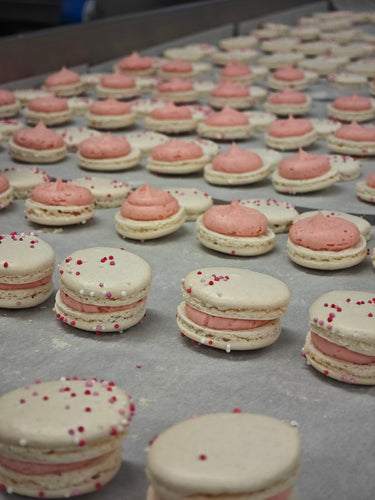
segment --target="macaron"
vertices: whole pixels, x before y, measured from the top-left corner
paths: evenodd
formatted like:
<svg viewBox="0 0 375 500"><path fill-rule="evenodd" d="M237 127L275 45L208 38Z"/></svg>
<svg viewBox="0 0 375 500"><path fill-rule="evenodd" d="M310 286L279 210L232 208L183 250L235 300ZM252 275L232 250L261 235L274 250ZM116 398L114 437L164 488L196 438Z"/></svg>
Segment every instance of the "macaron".
<svg viewBox="0 0 375 500"><path fill-rule="evenodd" d="M290 116L286 119L279 119L275 121L269 126L265 135L265 142L268 147L278 150L284 151L293 150L308 146L314 143L317 138L317 134L310 120L302 118L296 118Z"/></svg>
<svg viewBox="0 0 375 500"><path fill-rule="evenodd" d="M108 178L104 177L92 177L86 176L86 177L75 179L72 181L75 185L82 186L90 190L93 196L95 208L108 208L121 206L122 203L132 191L131 187L126 183Z"/></svg>
<svg viewBox="0 0 375 500"><path fill-rule="evenodd" d="M292 499L294 482L299 469L301 449L300 437L297 430L288 423L269 416L246 413L218 413L200 416L178 423L160 434L149 448L146 473L151 484L146 500L162 500L182 498L208 498L212 499L251 498L262 500L283 500Z"/></svg>
<svg viewBox="0 0 375 500"><path fill-rule="evenodd" d="M13 92L4 89L0 89L0 118L9 118L17 115L21 107L21 105L16 96Z"/></svg>
<svg viewBox="0 0 375 500"><path fill-rule="evenodd" d="M211 139L224 140L246 139L252 136L253 128L248 117L243 113L234 109L233 109L226 105L221 111L213 114L198 124L197 131L200 136Z"/></svg>
<svg viewBox="0 0 375 500"><path fill-rule="evenodd" d="M132 148L140 150L142 157L148 157L151 153L153 148L170 140L169 137L164 134L152 131L138 131L134 132L126 133L126 136L125 136Z"/></svg>
<svg viewBox="0 0 375 500"><path fill-rule="evenodd" d="M251 184L262 180L268 177L272 169L272 164L264 155L256 153L251 150L240 149L234 142L229 151L225 151L220 153L214 157L211 163L207 163L204 169L204 176L206 181L212 184L219 185L238 185Z"/></svg>
<svg viewBox="0 0 375 500"><path fill-rule="evenodd" d="M0 210L4 209L5 208L11 204L13 200L13 188L10 184L8 179L4 176L0 174Z"/></svg>
<svg viewBox="0 0 375 500"><path fill-rule="evenodd" d="M194 115L192 111L186 106L176 106L171 102L161 106L157 105L153 105L153 108L149 114L144 119L144 123L147 129L150 129L154 131L170 134L177 134L195 131L198 123L198 119Z"/></svg>
<svg viewBox="0 0 375 500"><path fill-rule="evenodd" d="M92 130L82 126L71 126L56 130L61 136L69 152L76 152L80 143L86 139L97 136L101 136L101 132L96 130Z"/></svg>
<svg viewBox="0 0 375 500"><path fill-rule="evenodd" d="M298 216L298 211L291 204L274 199L267 198L269 199L255 199L241 200L238 204L258 210L266 216L268 221L269 227L274 233L279 233L288 232L293 220Z"/></svg>
<svg viewBox="0 0 375 500"><path fill-rule="evenodd" d="M375 127L359 125L357 122L352 122L351 124L343 125L336 131L327 137L327 143L328 149L334 152L347 155L360 156L373 156L375 153Z"/></svg>
<svg viewBox="0 0 375 500"><path fill-rule="evenodd" d="M138 323L146 313L146 302L152 278L151 267L146 261L134 254L121 249L102 247L93 247L76 251L69 255L60 265L60 288L56 295L55 309L57 317L63 322L73 327L95 333L112 332L120 332Z"/></svg>
<svg viewBox="0 0 375 500"><path fill-rule="evenodd" d="M287 86L285 89L269 96L263 108L268 112L283 116L294 115L305 115L311 110L312 104L312 98L308 95L302 92L293 89Z"/></svg>
<svg viewBox="0 0 375 500"><path fill-rule="evenodd" d="M198 93L195 89L193 83L187 80L179 78L173 78L173 79L159 83L156 94L157 97L169 101L176 103L186 103L193 102L197 101L199 97Z"/></svg>
<svg viewBox="0 0 375 500"><path fill-rule="evenodd" d="M53 290L52 276L55 266L55 254L53 248L36 234L32 233L13 233L0 235L0 307L16 309L31 307L38 305L45 301L51 294Z"/></svg>
<svg viewBox="0 0 375 500"><path fill-rule="evenodd" d="M330 161L330 157L322 154L309 154L300 148L299 153L283 159L280 163L278 169L272 174L272 184L277 191L284 193L296 194L316 191L327 188L339 181L339 173L337 165Z"/></svg>
<svg viewBox="0 0 375 500"><path fill-rule="evenodd" d="M137 52L132 52L132 54L120 60L116 65L116 69L122 73L131 76L146 76L151 74L155 71L153 58L149 57L144 57L140 56Z"/></svg>
<svg viewBox="0 0 375 500"><path fill-rule="evenodd" d="M234 82L230 80L225 80L221 82L210 92L208 101L211 106L215 108L222 108L227 105L234 109L248 109L252 107L254 103L249 87L239 82Z"/></svg>
<svg viewBox="0 0 375 500"><path fill-rule="evenodd" d="M86 188L70 182L64 183L59 177L56 182L43 183L36 186L33 190L30 197L25 202L25 214L29 220L35 223L50 226L71 225L69 224L85 223L94 216L94 201L93 196L90 190Z"/></svg>
<svg viewBox="0 0 375 500"><path fill-rule="evenodd" d="M152 172L162 174L183 175L201 171L209 161L209 157L205 155L200 145L191 141L181 141L174 138L170 141L164 143L154 147L147 162L147 169Z"/></svg>
<svg viewBox="0 0 375 500"><path fill-rule="evenodd" d="M8 118L3 118L5 119L0 119L0 133L3 140L8 140L13 134L15 132L23 128L24 126L22 122L20 120L16 119Z"/></svg>
<svg viewBox="0 0 375 500"><path fill-rule="evenodd" d="M290 292L285 283L271 276L245 269L226 267L210 267L196 270L189 273L182 281L182 291L184 300L177 308L177 324L183 334L188 337L207 346L222 349L228 352L232 350L251 350L260 348L270 345L276 341L280 334L281 328L280 318L285 315L290 298Z"/></svg>
<svg viewBox="0 0 375 500"><path fill-rule="evenodd" d="M211 207L213 203L212 197L207 193L205 193L195 188L184 188L169 188L165 190L172 195L184 209L186 214L186 221L193 221L197 219L199 215L203 213Z"/></svg>
<svg viewBox="0 0 375 500"><path fill-rule="evenodd" d="M196 222L196 234L198 239L204 246L222 253L241 256L254 256L263 254L271 251L275 244L275 235L272 230L268 228L268 220L262 213L255 209L240 205L234 198L231 204L223 205L216 205L208 209L203 215L199 216Z"/></svg>
<svg viewBox="0 0 375 500"><path fill-rule="evenodd" d="M112 97L110 97L104 100L93 102L90 107L86 115L86 119L88 126L96 129L107 130L115 130L128 127L136 121L136 114L132 110L131 105L128 103L119 101Z"/></svg>
<svg viewBox="0 0 375 500"><path fill-rule="evenodd" d="M368 174L366 181L359 182L356 186L356 191L357 197L361 200L371 203L375 203L375 172L373 172Z"/></svg>
<svg viewBox="0 0 375 500"><path fill-rule="evenodd" d="M140 86L137 86L135 79L131 76L124 75L116 71L115 73L103 75L99 82L96 86L96 93L99 98L107 98L112 97L116 99L129 99L138 96L141 92Z"/></svg>
<svg viewBox="0 0 375 500"><path fill-rule="evenodd" d="M131 147L125 136L117 136L107 133L108 134L88 138L78 144L77 162L80 167L84 169L98 171L116 171L129 169L137 165L141 159L141 154L139 150Z"/></svg>
<svg viewBox="0 0 375 500"><path fill-rule="evenodd" d="M99 381L95 378L86 380L73 377L43 383L39 380L8 393L0 397L0 412L2 416L0 423L0 483L4 491L36 498L68 498L98 490L115 476L122 464L122 442L128 432L128 427L134 413L134 406L125 392L115 386L114 382Z"/></svg>
<svg viewBox="0 0 375 500"><path fill-rule="evenodd" d="M309 313L309 323L310 329L302 352L308 363L320 372L329 377L347 383L354 384L375 385L375 301L374 294L369 292L344 290L326 292L311 305Z"/></svg>
<svg viewBox="0 0 375 500"><path fill-rule="evenodd" d="M342 96L338 97L331 103L327 103L327 114L331 117L343 121L353 121L362 122L371 120L375 115L375 106L371 98L360 96L356 93L349 96Z"/></svg>
<svg viewBox="0 0 375 500"><path fill-rule="evenodd" d="M324 270L336 270L351 267L358 264L364 260L367 254L366 247L366 240L361 234L356 224L350 221L336 217L327 217L318 211L318 214L311 217L307 217L294 222L289 232L289 238L287 244L287 252L292 261L300 265L308 268Z"/></svg>
<svg viewBox="0 0 375 500"><path fill-rule="evenodd" d="M61 124L69 121L73 116L73 111L69 108L67 100L59 97L41 97L30 100L24 110L24 115L28 123L35 124L41 122L49 126Z"/></svg>
<svg viewBox="0 0 375 500"><path fill-rule="evenodd" d="M28 163L54 163L63 159L67 153L67 149L61 136L56 132L47 128L41 121L33 128L26 128L15 132L9 142L8 152L11 157L17 160Z"/></svg>
<svg viewBox="0 0 375 500"><path fill-rule="evenodd" d="M64 67L61 70L48 76L44 82L44 88L48 91L53 93L57 96L62 97L68 97L77 95L81 94L85 90L85 86L84 82L79 74Z"/></svg>
<svg viewBox="0 0 375 500"><path fill-rule="evenodd" d="M121 206L121 210L116 214L115 218L116 230L121 236L138 240L142 240L158 238L172 233L178 230L183 224L186 217L184 208L180 206L178 202L171 194L159 189L152 188L147 184L145 184L134 191L128 197Z"/></svg>

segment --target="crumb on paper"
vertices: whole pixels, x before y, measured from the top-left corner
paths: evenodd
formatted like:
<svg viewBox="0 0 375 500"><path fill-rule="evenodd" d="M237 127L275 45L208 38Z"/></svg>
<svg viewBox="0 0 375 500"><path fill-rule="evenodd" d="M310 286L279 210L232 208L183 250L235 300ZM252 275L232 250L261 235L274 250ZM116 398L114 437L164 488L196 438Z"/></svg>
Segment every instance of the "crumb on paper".
<svg viewBox="0 0 375 500"><path fill-rule="evenodd" d="M72 345L66 342L61 339L57 338L53 338L52 340L53 346L57 349L69 349L71 346Z"/></svg>
<svg viewBox="0 0 375 500"><path fill-rule="evenodd" d="M142 397L141 399L140 397L138 401L140 406L148 406L151 402L152 401L146 398Z"/></svg>
<svg viewBox="0 0 375 500"><path fill-rule="evenodd" d="M40 228L39 232L44 233L53 233L55 234L63 232L63 228L53 228L45 227L41 229Z"/></svg>

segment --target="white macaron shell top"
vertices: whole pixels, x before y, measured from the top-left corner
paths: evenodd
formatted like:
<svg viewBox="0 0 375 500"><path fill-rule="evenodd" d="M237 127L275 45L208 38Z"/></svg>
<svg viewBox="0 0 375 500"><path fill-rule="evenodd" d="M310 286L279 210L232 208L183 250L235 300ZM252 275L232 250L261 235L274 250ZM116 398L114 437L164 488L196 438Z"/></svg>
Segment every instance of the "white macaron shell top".
<svg viewBox="0 0 375 500"><path fill-rule="evenodd" d="M147 295L151 282L152 274L150 265L142 258L128 251L107 247L93 247L76 251L64 260L60 266L61 288L68 294L82 302L102 305L104 300L114 306L134 303Z"/></svg>
<svg viewBox="0 0 375 500"><path fill-rule="evenodd" d="M101 382L93 380L70 380L62 379L58 381L37 383L18 389L6 394L0 398L0 439L1 449L4 444L18 446L44 449L49 448L54 450L83 449L85 445L95 444L112 439L118 433L123 432L128 423L128 418L131 412L129 399L123 391L115 386L113 382ZM58 461L58 455L55 459L48 453L45 461L50 462Z"/></svg>
<svg viewBox="0 0 375 500"><path fill-rule="evenodd" d="M356 352L371 356L375 356L375 293L346 290L340 291L332 291L325 294L318 298L310 307L310 326L311 330L327 340Z"/></svg>
<svg viewBox="0 0 375 500"><path fill-rule="evenodd" d="M46 242L39 238L38 234L30 233L17 233L13 233L0 235L0 282L12 284L32 283L52 274L55 266L55 253L52 247Z"/></svg>
<svg viewBox="0 0 375 500"><path fill-rule="evenodd" d="M266 489L284 482L294 476L298 467L300 454L300 440L297 430L286 423L268 416L244 413L240 414L220 413L206 415L182 422L168 429L158 436L149 451L147 473L154 487L160 486L176 492L176 498L197 494L218 495L251 493Z"/></svg>
<svg viewBox="0 0 375 500"><path fill-rule="evenodd" d="M247 269L226 267L209 267L195 270L189 273L183 281L183 294L185 299L191 306L215 315L215 309L220 311L220 316L227 317L233 317L233 310L238 318L271 319L283 316L290 299L290 293L286 284L272 276L252 271ZM210 313L210 308L214 309Z"/></svg>

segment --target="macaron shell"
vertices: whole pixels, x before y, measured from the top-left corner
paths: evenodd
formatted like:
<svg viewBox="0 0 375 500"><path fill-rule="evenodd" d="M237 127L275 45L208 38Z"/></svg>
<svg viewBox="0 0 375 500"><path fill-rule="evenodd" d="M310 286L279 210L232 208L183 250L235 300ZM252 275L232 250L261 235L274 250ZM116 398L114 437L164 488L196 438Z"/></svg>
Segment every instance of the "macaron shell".
<svg viewBox="0 0 375 500"><path fill-rule="evenodd" d="M0 283L13 284L32 283L52 274L55 266L55 254L53 248L46 242L33 233L18 233L13 234L4 234L0 236Z"/></svg>
<svg viewBox="0 0 375 500"><path fill-rule="evenodd" d="M94 452L94 448L101 445L108 446L108 450L114 449L112 443L117 443L117 434L126 433L127 419L130 414L130 402L126 394L119 388L106 382L97 382L93 380L63 380L29 385L6 394L0 398L0 410L2 417L0 423L0 453L12 458L28 460L43 463L66 463L83 460L103 454ZM52 449L60 453L50 454L45 452ZM113 437L111 429L115 429L119 432ZM84 440L84 444L79 444L80 440ZM66 460L61 456L66 453ZM82 426L83 432L77 429ZM22 445L26 441L27 446ZM75 461L72 456L76 456Z"/></svg>
<svg viewBox="0 0 375 500"><path fill-rule="evenodd" d="M243 200L238 203L241 205L257 209L267 217L269 223L269 227L276 233L287 232L293 220L298 216L298 212L293 206L288 203L279 201L274 199L252 199L248 200Z"/></svg>
<svg viewBox="0 0 375 500"><path fill-rule="evenodd" d="M266 499L290 487L298 468L300 445L297 431L288 424L269 417L246 414L213 414L199 417L182 422L163 432L151 446L148 457L147 475L156 491L164 498L194 497L200 495L241 495L254 493L254 498ZM202 454L206 459L201 459Z"/></svg>
<svg viewBox="0 0 375 500"><path fill-rule="evenodd" d="M83 177L85 178L73 179L74 184L88 188L92 193L94 197L94 203L96 208L118 207L125 200L132 190L128 184L119 181L104 177Z"/></svg>
<svg viewBox="0 0 375 500"><path fill-rule="evenodd" d="M276 238L272 230L268 228L265 234L255 237L243 237L229 236L209 230L203 223L203 215L198 217L196 224L196 234L199 241L205 246L216 251L232 255L249 256L261 255L269 251L274 247Z"/></svg>
<svg viewBox="0 0 375 500"><path fill-rule="evenodd" d="M359 242L354 247L339 251L317 251L294 244L289 237L287 244L287 252L292 261L300 265L308 268L324 270L334 270L347 268L358 264L364 260L367 254L365 238L361 235Z"/></svg>
<svg viewBox="0 0 375 500"><path fill-rule="evenodd" d="M371 356L375 356L375 294L367 292L344 290L346 291L332 291L319 297L311 306L309 316L310 328L320 336L334 343L356 352ZM330 313L335 314L328 320Z"/></svg>
<svg viewBox="0 0 375 500"><path fill-rule="evenodd" d="M165 190L175 197L179 204L185 209L186 215L186 220L189 221L196 220L199 215L203 213L212 206L213 202L211 196L197 189L193 188L169 188Z"/></svg>
<svg viewBox="0 0 375 500"><path fill-rule="evenodd" d="M92 247L74 252L60 264L61 287L72 298L81 302L100 306L107 305L118 306L131 304L141 299L147 295L151 282L152 275L151 268L147 262L140 257L127 251L108 247Z"/></svg>
<svg viewBox="0 0 375 500"><path fill-rule="evenodd" d="M68 206L48 205L40 203L28 198L25 202L25 214L29 220L35 223L48 226L62 226L86 222L94 216L94 204L78 206Z"/></svg>
<svg viewBox="0 0 375 500"><path fill-rule="evenodd" d="M339 171L337 165L331 165L330 169L322 175L308 179L297 180L291 179L287 179L281 176L278 170L273 173L272 180L273 186L278 192L295 194L302 193L311 192L327 188L339 181Z"/></svg>
<svg viewBox="0 0 375 500"><path fill-rule="evenodd" d="M34 187L38 184L51 181L49 175L45 172L36 167L32 168L26 167L14 167L1 171L0 173L8 178L9 182L13 186L14 190L14 194L15 198L20 199L24 199L29 197Z"/></svg>
<svg viewBox="0 0 375 500"><path fill-rule="evenodd" d="M364 181L363 181L356 184L356 193L359 199L366 201L370 203L375 203L375 188L368 186L366 182Z"/></svg>
<svg viewBox="0 0 375 500"><path fill-rule="evenodd" d="M212 315L237 318L266 320L279 318L285 314L290 298L289 288L281 281L271 276L246 269L226 267L209 267L190 272L184 279L182 290L185 301L194 308Z"/></svg>
<svg viewBox="0 0 375 500"><path fill-rule="evenodd" d="M368 365L360 365L344 361L328 356L316 348L312 342L311 337L311 332L308 332L303 350L303 352L309 364L325 375L336 380L352 384L375 385L375 362Z"/></svg>
<svg viewBox="0 0 375 500"><path fill-rule="evenodd" d="M263 326L248 330L217 330L201 326L189 319L186 315L185 302L182 302L177 309L177 323L179 328L183 334L201 344L225 350L229 353L231 350L253 350L268 346L274 343L278 338L281 332L281 324L279 319L273 319Z"/></svg>

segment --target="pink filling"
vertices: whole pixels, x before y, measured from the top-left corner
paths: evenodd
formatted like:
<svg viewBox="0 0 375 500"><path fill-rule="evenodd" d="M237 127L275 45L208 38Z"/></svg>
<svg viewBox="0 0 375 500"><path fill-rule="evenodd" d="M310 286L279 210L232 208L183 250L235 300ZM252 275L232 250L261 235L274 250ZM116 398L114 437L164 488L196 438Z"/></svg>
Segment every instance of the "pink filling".
<svg viewBox="0 0 375 500"><path fill-rule="evenodd" d="M33 282L27 283L12 284L0 283L0 290L13 290L28 289L33 288L44 285L50 281L52 277L53 276L48 276L46 277L41 279Z"/></svg>
<svg viewBox="0 0 375 500"><path fill-rule="evenodd" d="M249 97L250 93L248 87L245 86L239 83L233 82L231 80L227 80L221 83L212 91L210 95L214 97L230 98L241 97Z"/></svg>
<svg viewBox="0 0 375 500"><path fill-rule="evenodd" d="M90 190L84 187L76 185L72 183L63 183L61 179L57 179L56 182L43 183L36 186L33 190L31 195L31 199L36 202L46 205L53 206L85 206L93 203L93 196Z"/></svg>
<svg viewBox="0 0 375 500"><path fill-rule="evenodd" d="M347 125L342 125L334 134L335 137L340 138L345 140L363 142L375 142L375 128L364 127L360 125L356 122L352 122L351 124Z"/></svg>
<svg viewBox="0 0 375 500"><path fill-rule="evenodd" d="M287 179L298 180L310 179L321 176L330 170L330 163L327 156L318 154L309 154L301 149L298 154L284 159L280 164L278 171L280 176Z"/></svg>
<svg viewBox="0 0 375 500"><path fill-rule="evenodd" d="M301 136L306 134L313 130L313 127L310 120L306 119L294 118L291 116L287 119L274 121L268 128L268 135L279 138L285 138L297 136Z"/></svg>
<svg viewBox="0 0 375 500"><path fill-rule="evenodd" d="M374 188L375 188L375 173L370 173L367 177L366 182L367 186Z"/></svg>
<svg viewBox="0 0 375 500"><path fill-rule="evenodd" d="M334 100L332 104L334 108L345 111L366 111L372 109L372 103L370 98L362 97L357 95L356 93L351 96L345 96L339 97Z"/></svg>
<svg viewBox="0 0 375 500"><path fill-rule="evenodd" d="M114 74L105 75L101 78L100 83L104 87L115 89L124 89L135 88L135 81L133 77L127 76L120 73L112 73Z"/></svg>
<svg viewBox="0 0 375 500"><path fill-rule="evenodd" d="M311 339L314 346L320 351L328 356L347 362L353 363L361 365L371 364L375 362L375 356L370 356L355 352L344 347L340 346L321 337L317 334L311 331Z"/></svg>
<svg viewBox="0 0 375 500"><path fill-rule="evenodd" d="M242 237L257 237L266 233L268 226L268 220L262 213L255 209L239 205L234 198L230 205L217 205L210 208L204 213L202 221L205 227L212 231L229 236Z"/></svg>
<svg viewBox="0 0 375 500"><path fill-rule="evenodd" d="M32 99L28 104L28 109L36 112L47 113L60 112L68 110L68 105L66 100L58 97L50 96L52 97L43 97Z"/></svg>
<svg viewBox="0 0 375 500"><path fill-rule="evenodd" d="M41 121L35 127L30 129L28 128L15 132L13 136L14 143L18 145L29 149L40 150L56 149L64 146L64 142L61 136L56 132L47 128Z"/></svg>
<svg viewBox="0 0 375 500"><path fill-rule="evenodd" d="M236 61L232 61L218 73L222 76L226 77L247 76L252 74L252 73L251 69L247 66Z"/></svg>
<svg viewBox="0 0 375 500"><path fill-rule="evenodd" d="M94 102L90 107L90 112L91 114L107 116L118 116L131 113L131 107L129 103L122 102L117 100L112 97L109 98L104 100Z"/></svg>
<svg viewBox="0 0 375 500"><path fill-rule="evenodd" d="M60 297L63 303L73 310L90 314L97 313L106 313L110 312L123 311L131 309L135 307L139 304L147 299L147 295L136 302L131 304L120 306L101 306L79 302L68 295L60 288Z"/></svg>
<svg viewBox="0 0 375 500"><path fill-rule="evenodd" d="M245 114L233 109L228 106L224 106L222 110L218 112L213 114L206 119L204 123L210 126L236 126L247 125L249 124L249 120Z"/></svg>
<svg viewBox="0 0 375 500"><path fill-rule="evenodd" d="M183 80L179 78L173 78L173 79L169 81L163 82L158 86L158 90L161 92L187 92L193 90L193 86L192 83L186 80Z"/></svg>
<svg viewBox="0 0 375 500"><path fill-rule="evenodd" d="M164 106L159 108L154 109L150 114L151 117L158 120L192 119L192 114L189 108L185 106L176 106L172 103L168 103Z"/></svg>
<svg viewBox="0 0 375 500"><path fill-rule="evenodd" d="M134 71L139 71L146 70L152 67L152 62L153 62L151 57L141 57L137 52L133 52L129 57L124 58L120 61L118 65L121 69L125 70Z"/></svg>
<svg viewBox="0 0 375 500"><path fill-rule="evenodd" d="M45 82L44 82L47 87L56 87L68 85L77 83L81 81L80 75L64 67L58 72L53 74L46 78Z"/></svg>
<svg viewBox="0 0 375 500"><path fill-rule="evenodd" d="M81 142L78 147L80 154L84 157L94 159L106 159L117 158L128 155L131 151L131 147L125 136L112 136L110 133L105 135L91 137Z"/></svg>
<svg viewBox="0 0 375 500"><path fill-rule="evenodd" d="M192 64L186 61L177 59L176 60L172 60L167 62L162 66L162 70L165 72L184 73L188 73L192 72L193 68Z"/></svg>
<svg viewBox="0 0 375 500"><path fill-rule="evenodd" d="M169 193L165 191L151 188L147 183L131 193L121 206L121 215L126 218L137 220L149 221L150 220L161 220L169 217L178 212L179 208L179 205L176 199Z"/></svg>
<svg viewBox="0 0 375 500"><path fill-rule="evenodd" d="M1 175L0 176L0 193L2 193L8 190L10 185L8 180L5 176Z"/></svg>
<svg viewBox="0 0 375 500"><path fill-rule="evenodd" d="M213 159L212 164L213 170L231 173L242 173L254 171L261 168L263 166L263 162L259 155L251 151L241 150L234 142L230 150L219 154Z"/></svg>
<svg viewBox="0 0 375 500"><path fill-rule="evenodd" d="M0 106L5 106L10 105L15 103L16 101L15 95L10 91L0 89Z"/></svg>
<svg viewBox="0 0 375 500"><path fill-rule="evenodd" d="M289 488L289 489L279 493L273 496L268 498L267 500L287 500L289 499L292 492L292 488Z"/></svg>
<svg viewBox="0 0 375 500"><path fill-rule="evenodd" d="M289 88L287 88L282 91L274 94L269 98L269 102L273 104L295 104L297 105L306 103L307 99L306 95L302 92L299 92Z"/></svg>
<svg viewBox="0 0 375 500"><path fill-rule="evenodd" d="M299 69L295 68L291 66L288 66L278 69L273 73L273 77L276 79L289 82L303 80L305 76L303 71Z"/></svg>
<svg viewBox="0 0 375 500"><path fill-rule="evenodd" d="M208 314L198 310L185 303L185 308L187 317L196 324L216 330L246 330L258 328L269 322L268 320L258 320L242 319L221 317Z"/></svg>
<svg viewBox="0 0 375 500"><path fill-rule="evenodd" d="M0 455L0 464L5 467L18 473L33 476L40 476L50 474L59 474L70 471L82 469L102 459L102 457L96 457L92 459L72 463L54 464L50 464L26 462L13 459Z"/></svg>
<svg viewBox="0 0 375 500"><path fill-rule="evenodd" d="M152 158L157 161L172 162L182 161L189 160L198 159L203 156L203 150L198 144L190 142L186 142L175 139L167 142L159 145L153 148L152 153Z"/></svg>
<svg viewBox="0 0 375 500"><path fill-rule="evenodd" d="M325 216L319 211L317 215L299 220L293 224L289 232L289 236L292 242L303 247L319 251L340 251L355 246L360 239L361 235L357 226L351 222L337 217L329 217Z"/></svg>

